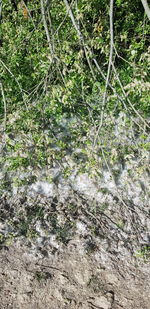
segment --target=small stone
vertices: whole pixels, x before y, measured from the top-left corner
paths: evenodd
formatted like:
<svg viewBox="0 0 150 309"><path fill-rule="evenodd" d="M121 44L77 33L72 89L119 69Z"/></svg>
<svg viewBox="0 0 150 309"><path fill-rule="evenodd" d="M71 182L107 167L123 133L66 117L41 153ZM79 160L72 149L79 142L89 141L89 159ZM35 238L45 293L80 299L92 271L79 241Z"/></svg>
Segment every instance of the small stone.
<svg viewBox="0 0 150 309"><path fill-rule="evenodd" d="M111 304L107 299L106 297L102 296L100 297L96 297L93 303L94 305L101 309L110 309L111 308Z"/></svg>

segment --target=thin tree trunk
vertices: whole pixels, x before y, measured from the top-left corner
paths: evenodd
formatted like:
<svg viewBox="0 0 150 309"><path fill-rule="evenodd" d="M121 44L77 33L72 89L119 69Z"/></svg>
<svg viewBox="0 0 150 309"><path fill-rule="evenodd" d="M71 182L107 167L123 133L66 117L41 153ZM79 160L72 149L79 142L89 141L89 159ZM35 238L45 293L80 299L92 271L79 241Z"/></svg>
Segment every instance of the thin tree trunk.
<svg viewBox="0 0 150 309"><path fill-rule="evenodd" d="M147 2L147 0L141 0L142 3L144 8L149 20L150 20L150 10L149 6Z"/></svg>

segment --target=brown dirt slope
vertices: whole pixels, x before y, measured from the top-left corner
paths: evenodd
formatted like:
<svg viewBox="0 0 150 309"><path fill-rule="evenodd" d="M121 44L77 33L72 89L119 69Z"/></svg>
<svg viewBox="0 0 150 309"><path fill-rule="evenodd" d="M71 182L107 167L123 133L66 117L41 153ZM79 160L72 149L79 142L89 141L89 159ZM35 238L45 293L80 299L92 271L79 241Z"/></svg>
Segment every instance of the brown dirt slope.
<svg viewBox="0 0 150 309"><path fill-rule="evenodd" d="M51 253L46 257L42 254L36 252L24 244L15 242L8 246L3 247L0 253L0 309L80 309L149 309L150 299L150 271L149 264L138 264L134 261L129 259L122 260L113 254L106 253L101 248L89 253L85 252L82 240L78 236L55 253Z"/></svg>

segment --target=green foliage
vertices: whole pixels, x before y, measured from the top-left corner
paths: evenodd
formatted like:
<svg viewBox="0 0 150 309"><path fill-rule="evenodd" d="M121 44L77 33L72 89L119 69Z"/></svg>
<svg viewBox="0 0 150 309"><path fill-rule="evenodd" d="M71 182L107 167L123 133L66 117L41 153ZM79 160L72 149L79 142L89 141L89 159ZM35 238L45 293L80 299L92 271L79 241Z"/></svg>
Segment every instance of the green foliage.
<svg viewBox="0 0 150 309"><path fill-rule="evenodd" d="M83 98L87 101L91 96L91 92L94 99L95 86L98 85L97 97L95 97L95 105L99 106L98 97L101 95L99 90L102 86L104 82L95 70L96 82L92 80L91 73L82 47L79 42L79 39L70 19L66 14L66 10L63 1L51 1L50 9L52 28L52 41L57 59L55 63L51 63L51 57L44 29L40 20L41 16L39 2L29 3L29 11L35 10L33 16L29 16L26 21L20 11L15 13L9 2L4 1L3 9L1 58L8 70L1 63L1 72L4 84L5 91L9 103L7 106L8 112L18 108L19 102L28 101L28 98L33 100L33 95L39 99L42 92L49 103L45 103L45 108L56 115L64 110L68 112L70 111L85 113ZM141 59L141 54L146 51L148 44L148 38L149 26L147 21L143 21L143 10L140 1L130 2L117 0L114 10L114 18L115 44L119 55L134 63L134 68ZM93 51L88 54L90 60L94 56L104 67L109 53L109 20L108 15L109 1L91 1L83 0L78 2L78 7L72 7L74 15L84 37L86 43ZM128 74L126 71L127 67L124 62L116 57L117 64L124 73L124 81L128 78L132 79L135 68ZM137 104L137 109L143 109L147 111L147 103L143 104ZM139 96L133 99L135 105L135 100L139 102ZM43 86L46 82L45 89L43 91ZM21 86L18 90L18 82ZM143 97L146 97L146 92Z"/></svg>
<svg viewBox="0 0 150 309"><path fill-rule="evenodd" d="M135 256L138 258L141 258L145 263L149 261L150 257L150 246L145 246L140 250L138 250Z"/></svg>
<svg viewBox="0 0 150 309"><path fill-rule="evenodd" d="M87 137L89 133L89 126L91 122L96 126L98 125L102 109L102 104L105 91L105 80L96 66L94 60L95 58L105 77L107 73L110 46L109 1L88 0L78 0L76 5L73 1L71 8L77 25L82 34L84 42L80 39L67 11L63 1L51 1L45 12L45 16L50 37L49 43L42 20L40 1L28 1L29 17L25 19L20 8L16 12L10 1L4 0L1 28L2 33L0 71L3 86L7 112L6 123L6 132L16 135L20 135L22 139L29 138L34 149L26 149L26 143L21 142L15 143L7 140L7 148L10 152L9 161L12 170L30 166L39 165L44 166L54 157L59 161L66 153L70 145L82 146L81 141L86 135L85 144L90 145L91 139ZM148 36L150 28L141 1L136 0L131 2L127 1L116 0L114 6L114 43L115 47L113 57L115 66L123 88L131 104L125 98L115 73L111 70L110 81L115 90L115 94L109 86L107 92L105 110L107 114L113 113L117 116L124 108L124 103L129 114L135 117L135 109L144 117L149 116L149 98L150 83L149 79L150 59L150 53ZM68 118L78 116L84 121L80 127L70 124L69 134L61 136L60 140L55 138L56 132L60 129L59 122L63 115ZM81 169L85 169L84 162L88 170L89 166L93 167L97 164L95 158L85 153L79 158L82 163ZM3 124L5 109L4 98L1 91L0 96L0 118ZM106 131L104 123L101 133L103 145L106 149L107 141L103 137ZM49 128L48 136L46 141L43 134L45 128ZM49 146L56 144L54 148L49 151ZM52 54L49 47L50 42L54 54ZM74 155L74 160L78 159L78 155ZM148 147L144 142L142 147ZM109 151L105 150L109 156ZM118 99L119 95L122 100Z"/></svg>
<svg viewBox="0 0 150 309"><path fill-rule="evenodd" d="M35 278L40 282L44 280L44 281L49 279L53 276L48 272L44 271L36 271L35 274Z"/></svg>

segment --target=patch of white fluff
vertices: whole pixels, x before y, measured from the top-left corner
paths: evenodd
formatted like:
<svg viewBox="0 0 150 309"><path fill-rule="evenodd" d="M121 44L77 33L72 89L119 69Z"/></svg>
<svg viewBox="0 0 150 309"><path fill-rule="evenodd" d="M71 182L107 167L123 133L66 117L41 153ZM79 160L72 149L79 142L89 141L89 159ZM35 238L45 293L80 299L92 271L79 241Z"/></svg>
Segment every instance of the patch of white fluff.
<svg viewBox="0 0 150 309"><path fill-rule="evenodd" d="M116 186L111 174L109 171L103 171L103 179L104 183L103 187L106 188L111 191L113 190L113 192L116 192Z"/></svg>
<svg viewBox="0 0 150 309"><path fill-rule="evenodd" d="M26 190L26 186L18 187L17 187L13 185L12 188L13 195L17 195L19 193L20 194L25 192Z"/></svg>
<svg viewBox="0 0 150 309"><path fill-rule="evenodd" d="M51 246L55 248L59 248L59 245L56 239L56 236L55 235L51 235L49 239L49 243Z"/></svg>
<svg viewBox="0 0 150 309"><path fill-rule="evenodd" d="M64 215L62 214L57 214L57 221L58 225L62 225L64 222Z"/></svg>
<svg viewBox="0 0 150 309"><path fill-rule="evenodd" d="M64 203L68 198L70 193L70 186L66 184L66 185L62 183L61 185L59 182L58 187L58 191L60 199L60 202Z"/></svg>
<svg viewBox="0 0 150 309"><path fill-rule="evenodd" d="M53 183L44 182L40 181L37 181L37 182L31 185L30 190L30 191L35 193L38 194L43 195L47 197L54 197L56 195L56 191L55 186Z"/></svg>
<svg viewBox="0 0 150 309"><path fill-rule="evenodd" d="M98 201L104 202L105 201L105 197L102 192L97 192L96 199Z"/></svg>
<svg viewBox="0 0 150 309"><path fill-rule="evenodd" d="M39 233L40 237L45 237L46 236L46 232L42 229L41 224L40 220L39 222L38 220L36 223L36 231Z"/></svg>
<svg viewBox="0 0 150 309"><path fill-rule="evenodd" d="M78 233L84 235L87 231L86 225L82 222L81 221L77 221L76 225L77 231Z"/></svg>
<svg viewBox="0 0 150 309"><path fill-rule="evenodd" d="M72 183L72 188L76 191L77 191L86 196L90 199L92 199L96 197L98 190L97 188L92 181L88 176L88 174L84 173L86 174L81 174L77 175Z"/></svg>
<svg viewBox="0 0 150 309"><path fill-rule="evenodd" d="M13 187L13 195L17 195L18 191L18 187L14 186Z"/></svg>

